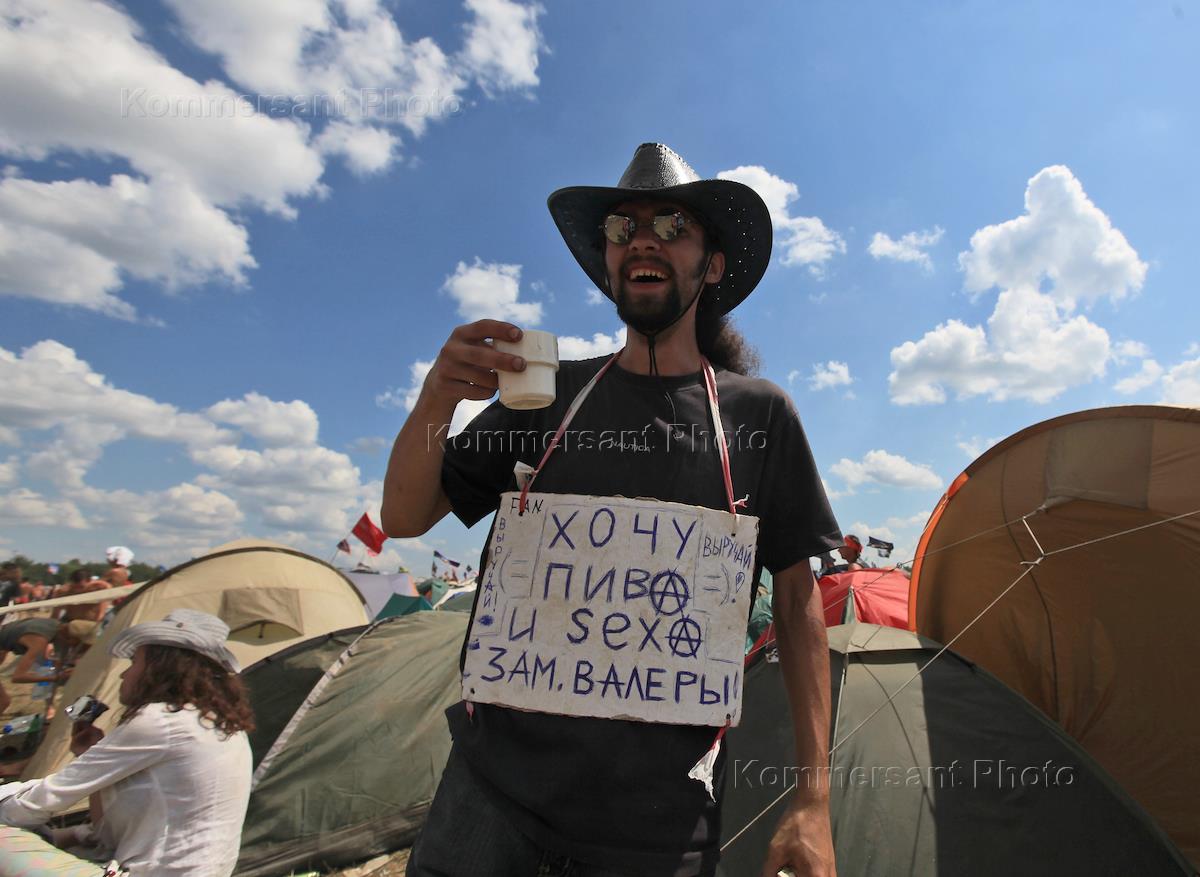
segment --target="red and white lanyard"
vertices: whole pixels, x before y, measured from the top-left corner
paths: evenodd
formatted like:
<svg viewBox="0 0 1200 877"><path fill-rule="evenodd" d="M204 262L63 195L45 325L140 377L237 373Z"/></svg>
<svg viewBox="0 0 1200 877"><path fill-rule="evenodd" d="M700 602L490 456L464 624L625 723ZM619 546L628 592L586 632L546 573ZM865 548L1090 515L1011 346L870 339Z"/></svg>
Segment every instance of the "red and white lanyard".
<svg viewBox="0 0 1200 877"><path fill-rule="evenodd" d="M715 376L708 359L702 356L701 361L710 412L715 432L717 445L721 460L723 479L730 513L736 516L738 507L744 507L746 500L734 500L729 453L720 413ZM578 393L569 407L536 468L525 480L520 496L519 513L523 514L527 504L527 496L535 479L559 444L569 425L590 392L620 356L620 351L610 358Z"/></svg>

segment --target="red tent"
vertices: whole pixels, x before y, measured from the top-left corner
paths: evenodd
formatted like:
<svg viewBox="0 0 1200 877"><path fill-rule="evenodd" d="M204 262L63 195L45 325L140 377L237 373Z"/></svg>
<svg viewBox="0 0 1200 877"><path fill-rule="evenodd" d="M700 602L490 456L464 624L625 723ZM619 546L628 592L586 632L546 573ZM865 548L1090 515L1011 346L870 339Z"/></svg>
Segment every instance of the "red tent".
<svg viewBox="0 0 1200 877"><path fill-rule="evenodd" d="M817 580L822 592L826 625L832 626L844 623L847 599L852 587L854 598L854 618L862 622L907 629L910 580L904 572L895 568L866 569L827 575Z"/></svg>

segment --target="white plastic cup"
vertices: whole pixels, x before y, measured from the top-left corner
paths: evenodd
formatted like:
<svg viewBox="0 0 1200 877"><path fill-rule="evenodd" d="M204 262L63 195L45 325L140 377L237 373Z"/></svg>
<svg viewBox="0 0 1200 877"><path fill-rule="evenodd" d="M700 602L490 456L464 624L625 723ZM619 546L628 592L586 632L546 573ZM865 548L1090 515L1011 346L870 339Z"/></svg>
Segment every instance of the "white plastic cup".
<svg viewBox="0 0 1200 877"><path fill-rule="evenodd" d="M553 403L556 396L556 375L559 365L557 338L553 333L537 330L525 330L520 340L515 342L496 339L494 345L497 350L524 358L527 366L521 373L498 369L500 400L509 409L524 410L544 408Z"/></svg>

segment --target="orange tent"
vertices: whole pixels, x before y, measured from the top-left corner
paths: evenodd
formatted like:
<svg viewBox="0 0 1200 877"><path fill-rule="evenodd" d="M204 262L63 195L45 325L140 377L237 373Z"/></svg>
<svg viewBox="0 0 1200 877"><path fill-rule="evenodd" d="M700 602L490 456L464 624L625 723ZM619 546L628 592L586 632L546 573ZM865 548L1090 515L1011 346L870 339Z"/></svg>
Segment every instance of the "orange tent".
<svg viewBox="0 0 1200 877"><path fill-rule="evenodd" d="M988 450L955 480L934 511L919 544L911 583L909 628L945 644L1002 679L1058 723L1139 802L1195 864L1200 865L1200 678L1195 649L1200 608L1200 410L1157 406L1130 406L1078 412L1029 427Z"/></svg>

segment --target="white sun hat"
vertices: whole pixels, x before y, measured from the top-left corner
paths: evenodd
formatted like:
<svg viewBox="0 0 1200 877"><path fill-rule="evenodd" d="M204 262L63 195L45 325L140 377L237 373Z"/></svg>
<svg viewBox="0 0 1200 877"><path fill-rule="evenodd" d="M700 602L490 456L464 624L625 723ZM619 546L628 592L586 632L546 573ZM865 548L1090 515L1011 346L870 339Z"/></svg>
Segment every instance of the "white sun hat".
<svg viewBox="0 0 1200 877"><path fill-rule="evenodd" d="M142 623L131 627L121 633L109 647L110 655L120 658L131 658L138 647L145 645L163 645L192 650L208 657L234 673L240 672L240 666L236 658L225 645L230 630L227 624L219 618L208 613L190 609L174 609L162 621Z"/></svg>
<svg viewBox="0 0 1200 877"><path fill-rule="evenodd" d="M134 556L133 551L124 546L112 546L106 549L106 558L109 562L128 567Z"/></svg>

